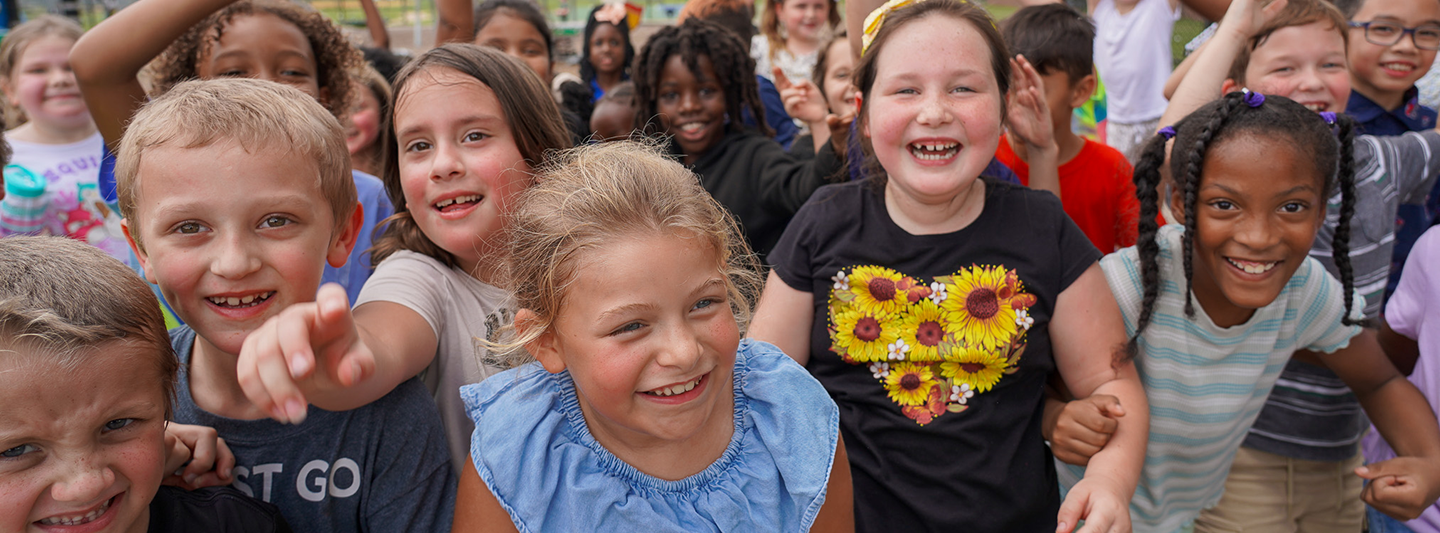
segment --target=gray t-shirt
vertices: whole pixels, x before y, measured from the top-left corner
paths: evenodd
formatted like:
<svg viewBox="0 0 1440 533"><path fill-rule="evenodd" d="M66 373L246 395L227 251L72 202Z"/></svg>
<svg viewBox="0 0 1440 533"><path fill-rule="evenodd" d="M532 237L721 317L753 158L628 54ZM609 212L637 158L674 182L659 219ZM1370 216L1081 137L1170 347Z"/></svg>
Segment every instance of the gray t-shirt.
<svg viewBox="0 0 1440 533"><path fill-rule="evenodd" d="M452 462L457 472L466 464L473 426L458 392L461 386L479 382L502 369L483 363L488 353L478 339L497 340L501 328L513 322L512 304L506 291L484 283L461 270L449 267L434 258L414 252L400 251L386 258L376 269L363 288L355 306L377 301L393 302L414 310L430 325L437 339L437 351L429 366L419 376L433 396L446 430Z"/></svg>
<svg viewBox="0 0 1440 533"><path fill-rule="evenodd" d="M187 374L196 334L186 325L170 331L171 341L181 362L174 415L175 422L211 426L222 437L236 458L233 486L250 496L274 504L296 532L449 532L453 518L457 481L449 461L439 417L422 384L411 378L377 401L354 410L335 412L309 407L306 421L298 425L284 424L271 419L241 420L222 417L196 407Z"/></svg>
<svg viewBox="0 0 1440 533"><path fill-rule="evenodd" d="M1351 223L1350 255L1356 293L1365 298L1364 316L1370 320L1379 316L1390 271L1398 204L1423 204L1440 171L1440 134L1432 130L1393 136L1357 136L1355 141L1356 177L1356 207ZM1368 424L1356 399L1341 379L1327 369L1291 359L1281 375L1243 445L1247 447L1294 458L1319 461L1340 461L1358 454L1357 445ZM1326 222L1317 234L1311 253L1339 280L1332 253L1332 241L1338 222L1341 198L1337 190L1328 201Z"/></svg>

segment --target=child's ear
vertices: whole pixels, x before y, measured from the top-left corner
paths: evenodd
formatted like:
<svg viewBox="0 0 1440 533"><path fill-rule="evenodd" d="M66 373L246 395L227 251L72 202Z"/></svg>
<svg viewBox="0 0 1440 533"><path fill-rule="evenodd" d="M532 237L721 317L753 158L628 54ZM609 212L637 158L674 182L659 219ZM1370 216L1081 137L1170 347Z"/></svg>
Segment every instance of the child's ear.
<svg viewBox="0 0 1440 533"><path fill-rule="evenodd" d="M549 373L558 373L564 371L566 367L559 349L553 328L546 328L539 336L524 345L526 349ZM530 309L520 309L515 314L514 321L516 332L522 336L533 329L541 326L538 322L538 316Z"/></svg>
<svg viewBox="0 0 1440 533"><path fill-rule="evenodd" d="M1224 95L1238 90L1242 87L1233 78L1227 78L1222 82L1221 89L1221 94Z"/></svg>
<svg viewBox="0 0 1440 533"><path fill-rule="evenodd" d="M868 121L862 120L859 114L863 108L863 101L864 97L862 93L857 90L854 95L854 102L856 113L855 120L860 121L859 133L866 138L870 138L870 133L868 127Z"/></svg>
<svg viewBox="0 0 1440 533"><path fill-rule="evenodd" d="M338 268L345 265L351 253L357 242L364 220L364 205L357 201L349 219L340 224L331 242L326 258L329 265Z"/></svg>
<svg viewBox="0 0 1440 533"><path fill-rule="evenodd" d="M134 230L131 226L131 222L128 217L121 220L121 228L129 245L139 262L147 281L152 284L158 284L148 264L148 256L144 250L137 243L132 233Z"/></svg>
<svg viewBox="0 0 1440 533"><path fill-rule="evenodd" d="M1072 84L1069 107L1074 108L1078 108L1083 106L1090 99L1094 92L1098 81L1093 73L1084 77Z"/></svg>
<svg viewBox="0 0 1440 533"><path fill-rule="evenodd" d="M1169 196L1169 203L1171 214L1177 219L1173 222L1184 223L1186 215L1184 207L1184 202L1182 194L1177 187L1170 187ZM1322 209L1316 211L1325 211Z"/></svg>

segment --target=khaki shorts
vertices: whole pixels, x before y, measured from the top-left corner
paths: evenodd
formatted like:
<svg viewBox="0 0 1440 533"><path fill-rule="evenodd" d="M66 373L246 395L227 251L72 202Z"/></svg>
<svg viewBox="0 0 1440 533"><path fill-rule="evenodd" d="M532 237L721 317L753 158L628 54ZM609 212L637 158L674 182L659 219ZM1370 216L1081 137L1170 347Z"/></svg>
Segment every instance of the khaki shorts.
<svg viewBox="0 0 1440 533"><path fill-rule="evenodd" d="M1340 462L1307 461L1240 447L1225 484L1225 493L1217 506L1203 511L1195 522L1194 533L1242 532L1281 533L1357 533L1361 531L1365 510L1361 497L1364 482L1353 471L1364 463L1360 454Z"/></svg>

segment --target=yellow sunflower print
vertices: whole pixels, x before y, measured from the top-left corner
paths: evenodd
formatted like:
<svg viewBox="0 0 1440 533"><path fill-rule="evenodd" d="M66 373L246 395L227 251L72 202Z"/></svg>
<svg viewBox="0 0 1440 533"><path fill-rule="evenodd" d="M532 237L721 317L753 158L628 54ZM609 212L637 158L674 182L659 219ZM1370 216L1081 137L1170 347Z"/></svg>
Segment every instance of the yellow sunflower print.
<svg viewBox="0 0 1440 533"><path fill-rule="evenodd" d="M889 353L888 345L895 342L899 335L899 326L889 315L869 313L859 308L838 313L835 319L834 347L844 350L840 355L844 356L852 362L860 363L886 361Z"/></svg>
<svg viewBox="0 0 1440 533"><path fill-rule="evenodd" d="M946 344L946 336L960 333L956 323L944 319L944 311L929 298L923 298L913 305L900 321L899 338L912 348L907 354L907 360L918 362L938 362L946 359L941 347Z"/></svg>
<svg viewBox="0 0 1440 533"><path fill-rule="evenodd" d="M1007 270L1003 267L972 266L959 270L946 284L947 298L941 303L946 312L946 318L958 328L957 340L970 348L990 352L1010 343L1017 331L1016 314L1009 301L1015 294L1007 282Z"/></svg>
<svg viewBox="0 0 1440 533"><path fill-rule="evenodd" d="M876 266L860 266L854 268L848 279L849 289L855 297L852 303L856 308L876 314L892 315L900 311L908 304L907 293L899 287L905 277L892 269Z"/></svg>
<svg viewBox="0 0 1440 533"><path fill-rule="evenodd" d="M947 361L940 365L940 371L943 376L954 380L957 384L964 383L977 393L983 393L991 389L1002 378L1008 361L998 352L989 352L968 348L962 348L957 350L953 357L947 357Z"/></svg>
<svg viewBox="0 0 1440 533"><path fill-rule="evenodd" d="M887 390L890 398L898 404L904 406L913 406L924 405L929 397L932 389L938 385L930 365L910 363L899 363L891 366L888 374L884 379L884 386Z"/></svg>

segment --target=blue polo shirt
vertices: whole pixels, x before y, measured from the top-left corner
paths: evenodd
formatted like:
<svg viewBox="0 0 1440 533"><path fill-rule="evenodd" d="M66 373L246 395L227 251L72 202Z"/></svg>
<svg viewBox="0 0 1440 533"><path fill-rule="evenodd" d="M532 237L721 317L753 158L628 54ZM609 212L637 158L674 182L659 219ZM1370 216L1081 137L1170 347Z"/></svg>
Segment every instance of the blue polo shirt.
<svg viewBox="0 0 1440 533"><path fill-rule="evenodd" d="M1404 94L1404 104L1393 110L1386 110L1359 92L1352 91L1347 104L1347 113L1357 121L1357 133L1381 136L1400 135L1407 132L1433 129L1436 125L1437 111L1420 104L1418 100L1419 89L1413 86ZM1440 181L1429 194L1425 206L1400 204L1397 213L1397 224L1390 276L1385 293L1386 299L1394 292L1407 256L1417 240L1434 222L1440 214Z"/></svg>

